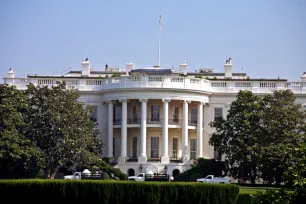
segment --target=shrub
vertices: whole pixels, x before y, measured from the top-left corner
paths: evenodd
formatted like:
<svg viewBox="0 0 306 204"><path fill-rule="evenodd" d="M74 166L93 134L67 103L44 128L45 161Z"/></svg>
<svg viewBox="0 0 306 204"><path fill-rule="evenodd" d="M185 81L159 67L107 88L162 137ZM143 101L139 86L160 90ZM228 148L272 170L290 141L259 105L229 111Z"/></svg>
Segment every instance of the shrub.
<svg viewBox="0 0 306 204"><path fill-rule="evenodd" d="M251 204L252 195L250 194L243 193L239 193L238 198L236 204Z"/></svg>
<svg viewBox="0 0 306 204"><path fill-rule="evenodd" d="M113 174L114 176L119 178L121 180L127 180L128 176L127 178L127 175L121 172L120 169L114 168L110 166L103 162L99 167L99 171L100 170L104 172L106 172L110 175Z"/></svg>
<svg viewBox="0 0 306 204"><path fill-rule="evenodd" d="M56 180L1 180L0 185L1 199L16 202L21 200L24 202L44 201L48 200L53 203L57 202L61 203L66 202L72 203L76 202L97 203L110 203L114 204L119 203L190 203L207 203L230 204L234 204L237 199L239 191L238 187L234 185L229 185L193 183L176 183L154 182L141 182L119 181L103 181L84 180L78 181Z"/></svg>
<svg viewBox="0 0 306 204"><path fill-rule="evenodd" d="M194 174L190 177L191 182L192 181L195 181L200 178L202 178L202 175L200 173L196 173Z"/></svg>
<svg viewBox="0 0 306 204"><path fill-rule="evenodd" d="M291 193L287 192L283 189L279 190L280 191L275 190L271 190L269 189L265 192L260 191L256 194L251 196L253 196L251 203L254 204L288 204L292 203L292 200Z"/></svg>
<svg viewBox="0 0 306 204"><path fill-rule="evenodd" d="M193 175L197 174L201 178L205 177L208 175L213 175L217 177L218 177L222 176L222 172L226 172L226 170L225 165L223 161L217 161L213 159L209 159L199 158L198 160L198 164L194 167L184 172L175 178L175 180L180 181L195 181L193 177Z"/></svg>
<svg viewBox="0 0 306 204"><path fill-rule="evenodd" d="M110 177L107 172L104 172L103 176L104 180L109 180L110 178Z"/></svg>

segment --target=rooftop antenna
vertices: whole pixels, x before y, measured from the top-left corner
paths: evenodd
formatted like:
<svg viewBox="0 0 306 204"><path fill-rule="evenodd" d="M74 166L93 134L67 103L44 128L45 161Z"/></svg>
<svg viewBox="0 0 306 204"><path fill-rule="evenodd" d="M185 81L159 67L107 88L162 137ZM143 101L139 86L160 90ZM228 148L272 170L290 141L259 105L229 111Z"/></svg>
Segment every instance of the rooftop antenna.
<svg viewBox="0 0 306 204"><path fill-rule="evenodd" d="M158 67L160 67L160 44L161 30L162 23L161 16L161 12L159 8L159 33L158 48Z"/></svg>

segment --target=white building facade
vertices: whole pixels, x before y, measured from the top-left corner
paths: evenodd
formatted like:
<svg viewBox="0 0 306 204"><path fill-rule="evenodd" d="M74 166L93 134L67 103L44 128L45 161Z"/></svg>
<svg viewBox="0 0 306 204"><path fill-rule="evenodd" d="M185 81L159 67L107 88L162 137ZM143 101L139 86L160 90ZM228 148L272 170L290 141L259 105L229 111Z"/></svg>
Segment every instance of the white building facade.
<svg viewBox="0 0 306 204"><path fill-rule="evenodd" d="M220 156L209 143L210 137L214 130L208 125L217 117L225 117L232 101L236 99L237 93L241 90L248 90L259 95L271 94L275 90L291 89L296 95L296 102L302 104L306 103L306 75L302 75L300 82L289 82L284 79L251 79L244 73L233 73L231 59L227 60L224 65L224 73L214 73L212 69L201 69L196 73L187 73L188 66L186 62L180 64L178 69L166 69L157 67L137 69L133 63L126 63L125 73L119 68L110 68L106 65L104 71L94 71L91 67L89 60L85 59L81 64L81 71L71 71L63 76L37 76L29 75L25 78L16 78L13 69L9 71L4 83L14 85L19 89L26 89L26 84L53 86L58 81L65 81L68 87L73 87L79 90L81 95L79 100L85 104L96 107L93 116L97 121L101 139L104 144L104 157L109 157L112 164L123 172L130 175L142 172L152 171L157 173L166 171L171 175L189 169L193 161L200 157L220 159Z"/></svg>

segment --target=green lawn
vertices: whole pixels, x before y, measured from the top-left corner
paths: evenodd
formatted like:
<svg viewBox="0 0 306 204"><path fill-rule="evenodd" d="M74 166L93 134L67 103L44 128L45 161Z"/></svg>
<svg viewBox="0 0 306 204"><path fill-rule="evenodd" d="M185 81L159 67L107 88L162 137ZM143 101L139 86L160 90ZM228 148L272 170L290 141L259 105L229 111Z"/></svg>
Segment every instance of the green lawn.
<svg viewBox="0 0 306 204"><path fill-rule="evenodd" d="M266 191L268 189L273 190L277 190L280 188L266 187L253 187L243 186L238 187L240 188L240 193L243 194L256 194L258 190L259 191Z"/></svg>

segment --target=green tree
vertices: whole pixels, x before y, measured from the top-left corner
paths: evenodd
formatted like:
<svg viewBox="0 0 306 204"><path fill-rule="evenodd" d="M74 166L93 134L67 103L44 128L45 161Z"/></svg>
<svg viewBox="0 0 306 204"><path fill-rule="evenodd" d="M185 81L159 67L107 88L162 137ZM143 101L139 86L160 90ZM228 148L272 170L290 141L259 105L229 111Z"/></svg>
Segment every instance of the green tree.
<svg viewBox="0 0 306 204"><path fill-rule="evenodd" d="M239 178L251 179L253 184L256 178L262 177L265 181L280 183L284 173L293 160L292 153L293 148L305 141L305 125L306 115L299 104L295 104L295 98L293 94L289 89L282 91L276 91L271 94L261 97L255 96L249 91L239 91L236 101L232 101L226 120L220 119L212 122L211 126L217 129L210 139L210 144L214 145L217 149L226 156L226 163L232 176Z"/></svg>
<svg viewBox="0 0 306 204"><path fill-rule="evenodd" d="M306 144L302 144L298 147L293 149L292 153L295 160L292 164L286 171L284 174L284 177L287 182L293 183L293 189L289 189L292 191L288 193L287 189L282 188L281 190L268 190L265 192L261 191L254 195L251 202L253 204L288 204L305 203L306 195Z"/></svg>
<svg viewBox="0 0 306 204"><path fill-rule="evenodd" d="M214 127L216 131L211 135L210 144L214 145L219 152L226 155L226 164L231 174L235 178L245 178L250 179L254 183L256 178L258 177L258 168L260 165L260 150L259 141L261 134L261 128L260 124L261 114L261 105L262 99L254 95L248 91L239 91L236 101L233 101L230 107L226 120L222 118L219 118L211 123L211 127Z"/></svg>
<svg viewBox="0 0 306 204"><path fill-rule="evenodd" d="M293 196L295 203L301 203L305 202L306 198L306 143L304 143L299 146L299 147L294 149L293 154L293 158L294 156L295 160L285 173L285 180L293 183L293 186L295 190Z"/></svg>
<svg viewBox="0 0 306 204"><path fill-rule="evenodd" d="M90 107L84 106L79 100L79 92L74 89L66 89L65 83L58 82L56 86L50 87L30 84L28 87L27 92L29 99L29 113L26 118L27 126L26 135L31 138L43 154L44 162L44 171L46 176L52 179L60 166L68 163L81 166L89 166L93 165L101 160L100 157L102 154L102 144L98 136L99 134L96 123L90 119Z"/></svg>
<svg viewBox="0 0 306 204"><path fill-rule="evenodd" d="M32 141L24 136L25 129L24 114L26 114L28 109L28 100L26 94L22 91L18 90L13 86L4 85L0 85L0 155L0 177L5 178L16 178L29 177L33 170L40 162L40 152L35 146ZM36 171L39 168L35 168Z"/></svg>
<svg viewBox="0 0 306 204"><path fill-rule="evenodd" d="M295 104L295 95L289 90L285 90L283 91L275 91L272 95L268 95L263 98L262 110L264 114L262 114L262 131L263 129L261 144L262 150L261 157L262 165L261 170L263 178L271 183L274 182L279 183L283 181L283 175L287 168L292 165L295 158L293 156L293 150L305 141L305 128L306 114L299 104Z"/></svg>

